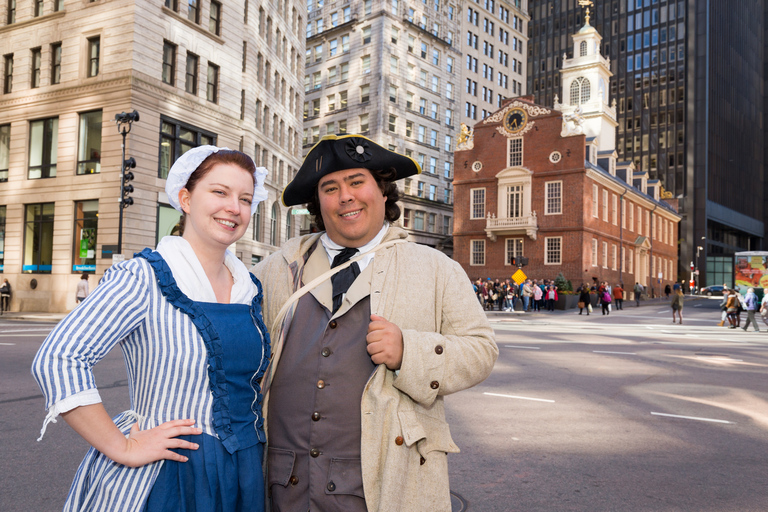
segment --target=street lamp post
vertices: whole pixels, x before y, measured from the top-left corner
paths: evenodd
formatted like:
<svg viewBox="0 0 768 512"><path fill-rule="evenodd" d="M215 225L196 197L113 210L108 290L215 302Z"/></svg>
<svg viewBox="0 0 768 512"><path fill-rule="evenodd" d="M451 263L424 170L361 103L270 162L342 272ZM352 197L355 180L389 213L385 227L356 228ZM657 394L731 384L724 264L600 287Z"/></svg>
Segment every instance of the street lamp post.
<svg viewBox="0 0 768 512"><path fill-rule="evenodd" d="M139 113L135 110L129 113L123 112L115 115L115 120L118 131L122 136L122 154L120 180L119 211L117 254L122 254L122 238L123 216L123 210L133 203L133 199L127 196L133 191L133 186L126 183L133 179L133 173L127 170L136 166L135 159L131 158L126 160L125 156L126 148L126 138L131 129L132 123L139 121Z"/></svg>

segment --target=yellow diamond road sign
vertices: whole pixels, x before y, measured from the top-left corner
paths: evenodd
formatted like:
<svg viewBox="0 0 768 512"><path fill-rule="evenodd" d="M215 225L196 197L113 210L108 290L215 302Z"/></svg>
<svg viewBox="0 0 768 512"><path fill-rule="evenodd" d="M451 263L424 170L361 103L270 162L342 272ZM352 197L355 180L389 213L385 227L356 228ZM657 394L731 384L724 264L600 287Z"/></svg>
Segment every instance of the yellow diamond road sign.
<svg viewBox="0 0 768 512"><path fill-rule="evenodd" d="M512 275L512 279L519 285L524 282L527 278L526 274L520 269L519 269Z"/></svg>

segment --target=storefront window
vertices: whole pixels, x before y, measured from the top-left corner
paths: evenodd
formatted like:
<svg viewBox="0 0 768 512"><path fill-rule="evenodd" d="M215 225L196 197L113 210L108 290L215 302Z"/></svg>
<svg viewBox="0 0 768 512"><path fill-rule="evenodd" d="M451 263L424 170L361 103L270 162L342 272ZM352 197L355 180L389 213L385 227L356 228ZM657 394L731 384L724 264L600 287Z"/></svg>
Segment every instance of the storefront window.
<svg viewBox="0 0 768 512"><path fill-rule="evenodd" d="M156 241L157 245L164 236L180 236L180 229L179 222L181 218L181 213L169 206L159 205L158 210L157 232Z"/></svg>
<svg viewBox="0 0 768 512"><path fill-rule="evenodd" d="M79 201L75 203L75 216L74 235L73 258L73 272L96 272L96 248L97 238L98 208L99 204L98 200L90 200L88 201Z"/></svg>
<svg viewBox="0 0 768 512"><path fill-rule="evenodd" d="M24 252L22 269L22 273L51 273L52 267L54 212L54 203L43 203L26 205L25 212Z"/></svg>

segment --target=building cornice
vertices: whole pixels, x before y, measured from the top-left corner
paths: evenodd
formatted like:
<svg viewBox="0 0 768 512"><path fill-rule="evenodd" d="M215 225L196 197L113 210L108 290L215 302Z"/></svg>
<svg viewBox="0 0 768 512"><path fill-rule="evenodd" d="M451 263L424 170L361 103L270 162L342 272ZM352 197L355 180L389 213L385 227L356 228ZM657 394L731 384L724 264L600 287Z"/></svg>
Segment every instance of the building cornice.
<svg viewBox="0 0 768 512"><path fill-rule="evenodd" d="M35 17L22 21L17 22L0 27L0 34L17 30L18 29L27 29L33 25L43 23L66 16L66 10L62 10L60 11L54 12L40 16Z"/></svg>

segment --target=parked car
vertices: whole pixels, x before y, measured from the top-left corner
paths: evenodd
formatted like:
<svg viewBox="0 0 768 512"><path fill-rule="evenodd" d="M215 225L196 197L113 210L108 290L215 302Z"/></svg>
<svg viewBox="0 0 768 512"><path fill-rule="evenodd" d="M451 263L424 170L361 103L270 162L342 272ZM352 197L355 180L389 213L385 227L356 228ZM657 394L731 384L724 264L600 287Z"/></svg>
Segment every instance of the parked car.
<svg viewBox="0 0 768 512"><path fill-rule="evenodd" d="M725 288L723 285L714 285L710 286L700 289L700 295L713 296L723 296Z"/></svg>

